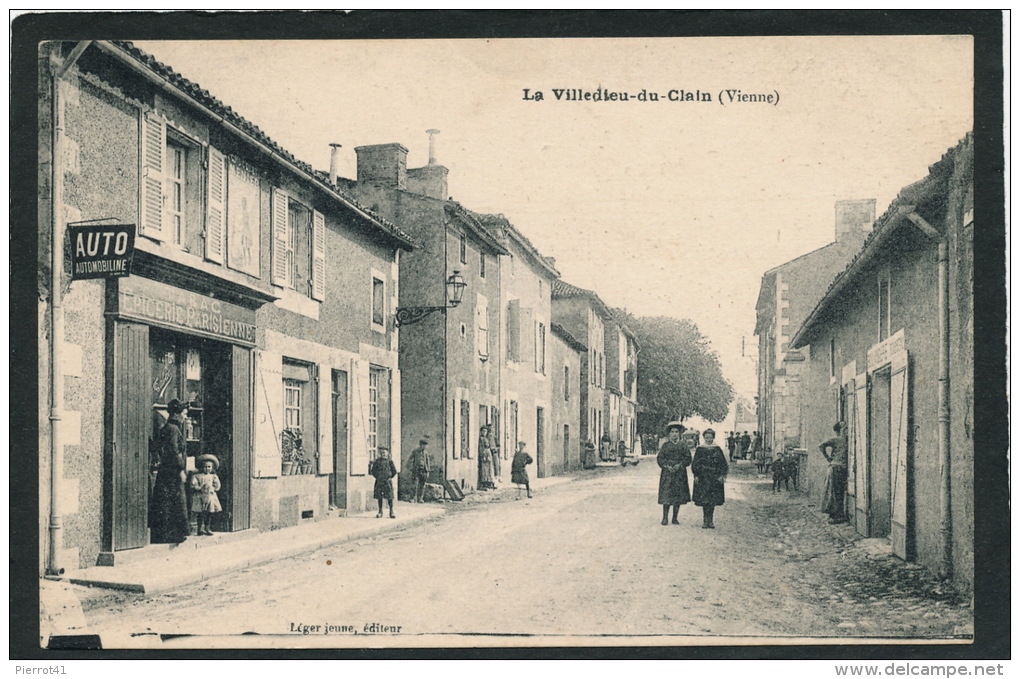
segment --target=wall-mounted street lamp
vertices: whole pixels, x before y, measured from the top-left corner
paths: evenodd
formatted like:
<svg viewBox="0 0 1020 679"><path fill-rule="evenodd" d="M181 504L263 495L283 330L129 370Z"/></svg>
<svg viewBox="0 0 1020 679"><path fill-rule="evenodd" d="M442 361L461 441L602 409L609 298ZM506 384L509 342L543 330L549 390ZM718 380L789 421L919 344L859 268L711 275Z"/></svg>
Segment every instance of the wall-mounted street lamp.
<svg viewBox="0 0 1020 679"><path fill-rule="evenodd" d="M462 302L464 289L468 286L459 272L455 270L447 280L446 285L448 304L441 306L409 307L397 307L395 315L396 319L395 323L397 327L408 325L418 322L435 311L441 311L445 314L447 309L456 307Z"/></svg>

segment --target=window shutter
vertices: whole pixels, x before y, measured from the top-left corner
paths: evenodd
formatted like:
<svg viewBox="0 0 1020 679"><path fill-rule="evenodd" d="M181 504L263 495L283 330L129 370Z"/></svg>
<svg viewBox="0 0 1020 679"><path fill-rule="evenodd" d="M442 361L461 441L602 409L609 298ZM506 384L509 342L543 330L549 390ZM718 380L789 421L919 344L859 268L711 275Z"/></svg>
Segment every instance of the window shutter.
<svg viewBox="0 0 1020 679"><path fill-rule="evenodd" d="M140 177L141 193L139 218L141 235L160 240L164 239L163 213L166 150L166 119L151 111L143 113L141 123L141 173Z"/></svg>
<svg viewBox="0 0 1020 679"><path fill-rule="evenodd" d="M222 264L224 260L226 224L226 163L224 155L214 148L210 146L208 150L208 193L205 238L205 255L208 260Z"/></svg>
<svg viewBox="0 0 1020 679"><path fill-rule="evenodd" d="M530 358L533 366L537 363L535 351L536 342L535 342L537 331L534 316L534 310L528 306L521 309L520 318L520 360L523 362Z"/></svg>
<svg viewBox="0 0 1020 679"><path fill-rule="evenodd" d="M312 298L323 302L325 295L325 284L326 228L323 214L313 210L312 233L312 248L313 252L312 265Z"/></svg>
<svg viewBox="0 0 1020 679"><path fill-rule="evenodd" d="M287 256L289 227L288 222L289 213L288 196L279 189L273 188L272 197L272 284L286 286L290 283L288 275Z"/></svg>
<svg viewBox="0 0 1020 679"><path fill-rule="evenodd" d="M519 362L521 357L520 342L520 330L521 324L519 300L512 300L508 303L507 316L507 339L508 359Z"/></svg>

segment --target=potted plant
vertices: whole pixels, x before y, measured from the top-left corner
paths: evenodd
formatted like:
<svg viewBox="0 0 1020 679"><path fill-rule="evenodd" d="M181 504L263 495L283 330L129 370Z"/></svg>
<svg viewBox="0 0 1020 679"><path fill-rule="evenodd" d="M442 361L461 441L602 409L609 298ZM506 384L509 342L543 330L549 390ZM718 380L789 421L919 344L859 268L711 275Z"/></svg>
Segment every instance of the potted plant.
<svg viewBox="0 0 1020 679"><path fill-rule="evenodd" d="M302 439L300 430L296 428L283 429L281 436L282 466L281 474L285 476L297 473L301 452Z"/></svg>

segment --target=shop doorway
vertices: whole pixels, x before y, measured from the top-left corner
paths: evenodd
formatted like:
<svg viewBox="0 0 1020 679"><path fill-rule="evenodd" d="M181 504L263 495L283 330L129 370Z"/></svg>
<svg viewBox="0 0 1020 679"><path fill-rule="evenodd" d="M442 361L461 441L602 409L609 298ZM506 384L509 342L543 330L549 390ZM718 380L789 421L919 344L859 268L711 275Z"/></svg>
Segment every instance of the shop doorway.
<svg viewBox="0 0 1020 679"><path fill-rule="evenodd" d="M332 370L333 467L334 472L330 477L330 501L332 505L342 510L347 508L348 445L349 417L348 390L348 375L346 371Z"/></svg>
<svg viewBox="0 0 1020 679"><path fill-rule="evenodd" d="M891 530L892 490L891 477L891 420L890 416L891 396L891 370L887 367L873 373L870 393L869 442L869 474L870 523L868 535L872 537L889 537Z"/></svg>

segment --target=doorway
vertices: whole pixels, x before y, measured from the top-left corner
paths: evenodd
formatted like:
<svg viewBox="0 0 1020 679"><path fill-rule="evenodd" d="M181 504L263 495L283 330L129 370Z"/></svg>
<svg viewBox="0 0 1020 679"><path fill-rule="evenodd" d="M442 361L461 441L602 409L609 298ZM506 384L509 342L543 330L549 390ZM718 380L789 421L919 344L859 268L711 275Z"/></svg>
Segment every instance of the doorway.
<svg viewBox="0 0 1020 679"><path fill-rule="evenodd" d="M869 473L870 523L868 535L872 537L889 537L891 529L892 493L891 480L891 422L890 418L891 394L891 376L889 367L873 372L870 396L869 439Z"/></svg>
<svg viewBox="0 0 1020 679"><path fill-rule="evenodd" d="M540 476L545 476L544 439L544 408L538 407L536 413L536 466Z"/></svg>
<svg viewBox="0 0 1020 679"><path fill-rule="evenodd" d="M347 507L348 445L349 415L348 396L348 375L346 371L333 370L331 379L332 401L333 471L329 482L330 504L344 511Z"/></svg>
<svg viewBox="0 0 1020 679"><path fill-rule="evenodd" d="M564 471L570 467L570 436L569 425L565 424L563 426L563 465Z"/></svg>

